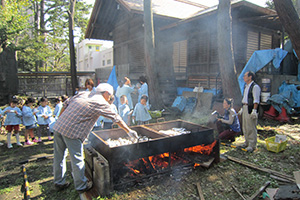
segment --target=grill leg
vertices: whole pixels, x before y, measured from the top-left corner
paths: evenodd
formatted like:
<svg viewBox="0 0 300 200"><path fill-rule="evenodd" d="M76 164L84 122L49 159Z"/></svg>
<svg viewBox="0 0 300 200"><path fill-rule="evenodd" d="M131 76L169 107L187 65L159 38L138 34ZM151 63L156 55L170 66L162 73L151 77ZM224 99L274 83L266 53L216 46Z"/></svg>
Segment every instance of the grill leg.
<svg viewBox="0 0 300 200"><path fill-rule="evenodd" d="M216 144L213 148L213 149L212 153L215 159L214 158L214 163L219 163L220 161L220 142L218 138Z"/></svg>

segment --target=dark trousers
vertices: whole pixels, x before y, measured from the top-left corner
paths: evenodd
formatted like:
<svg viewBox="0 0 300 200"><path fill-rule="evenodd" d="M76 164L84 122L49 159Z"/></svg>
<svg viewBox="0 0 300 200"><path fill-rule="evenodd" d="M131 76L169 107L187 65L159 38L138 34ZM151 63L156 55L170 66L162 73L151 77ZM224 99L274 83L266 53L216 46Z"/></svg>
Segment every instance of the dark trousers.
<svg viewBox="0 0 300 200"><path fill-rule="evenodd" d="M219 121L216 122L218 133L219 131L219 139L224 140L230 140L234 139L237 134L238 136L238 133L232 130L228 124L225 124Z"/></svg>

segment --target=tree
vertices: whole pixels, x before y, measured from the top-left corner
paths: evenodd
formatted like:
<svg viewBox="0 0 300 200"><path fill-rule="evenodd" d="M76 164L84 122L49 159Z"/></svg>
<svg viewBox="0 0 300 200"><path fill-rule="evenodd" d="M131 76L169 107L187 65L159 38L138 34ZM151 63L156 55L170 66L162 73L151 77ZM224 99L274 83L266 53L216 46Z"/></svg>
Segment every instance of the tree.
<svg viewBox="0 0 300 200"><path fill-rule="evenodd" d="M68 12L69 16L69 43L70 53L71 71L71 78L73 95L74 95L76 90L75 89L78 85L77 81L76 66L75 54L74 39L73 31L74 25L74 16L76 0L70 0L70 7Z"/></svg>
<svg viewBox="0 0 300 200"><path fill-rule="evenodd" d="M278 0L273 0L274 2L275 8L279 17L280 20L285 30L288 34L290 38L293 45L293 47L299 59L300 57L300 20L296 10L291 0L284 0L286 1Z"/></svg>
<svg viewBox="0 0 300 200"><path fill-rule="evenodd" d="M1 2L0 19L0 52L4 49L9 45L12 44L15 46L17 46L18 39L20 34L25 31L29 24L28 21L30 16L26 11L29 5L29 4L28 0L8 0L6 1L2 0Z"/></svg>
<svg viewBox="0 0 300 200"><path fill-rule="evenodd" d="M32 0L30 8L33 12L34 23L32 27L24 37L24 42L19 41L23 47L18 56L21 64L20 69L28 71L66 71L70 70L70 57L68 41L69 36L68 33L68 27L69 17L68 13L70 4L69 0ZM74 21L75 37L82 38L88 21L88 16L91 6L82 1L78 1L75 6Z"/></svg>
<svg viewBox="0 0 300 200"><path fill-rule="evenodd" d="M233 48L232 43L232 33L231 10L231 4L230 0L219 0L217 29L218 43L218 52L220 72L221 76L223 93L224 97L234 98L236 102L241 103L241 94L238 83L237 78L237 74L235 65L234 60Z"/></svg>
<svg viewBox="0 0 300 200"><path fill-rule="evenodd" d="M17 94L18 90L17 64L16 55L17 45L21 34L25 31L28 26L28 20L30 15L27 13L27 9L30 3L26 0L6 0L8 1L1 0L0 11L0 75L1 79L0 86L0 96L1 104L7 103L11 95Z"/></svg>
<svg viewBox="0 0 300 200"><path fill-rule="evenodd" d="M153 23L152 1L150 0L144 0L144 42L145 58L146 70L148 78L149 90L149 95L151 98L151 104L154 109L160 109L163 107L163 103L162 98L159 91L158 80L158 75L155 63L155 51L154 53L155 45L155 41Z"/></svg>

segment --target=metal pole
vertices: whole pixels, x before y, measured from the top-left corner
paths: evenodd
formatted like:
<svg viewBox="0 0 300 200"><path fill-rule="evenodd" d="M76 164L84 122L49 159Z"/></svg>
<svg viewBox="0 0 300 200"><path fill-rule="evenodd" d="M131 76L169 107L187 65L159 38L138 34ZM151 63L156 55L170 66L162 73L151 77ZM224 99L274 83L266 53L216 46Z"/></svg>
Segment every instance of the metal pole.
<svg viewBox="0 0 300 200"><path fill-rule="evenodd" d="M24 191L25 189L24 194L24 198L25 200L29 200L30 198L29 182L28 182L26 170L25 165L22 165L22 170L24 178Z"/></svg>

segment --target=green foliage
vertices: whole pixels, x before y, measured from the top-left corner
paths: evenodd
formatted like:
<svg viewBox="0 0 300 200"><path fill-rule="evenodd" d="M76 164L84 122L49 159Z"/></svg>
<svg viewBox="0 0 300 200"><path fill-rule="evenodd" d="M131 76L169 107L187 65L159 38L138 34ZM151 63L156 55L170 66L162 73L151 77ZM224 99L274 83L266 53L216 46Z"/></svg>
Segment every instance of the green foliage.
<svg viewBox="0 0 300 200"><path fill-rule="evenodd" d="M12 44L16 45L18 39L20 34L25 31L29 26L29 20L30 14L28 14L27 10L29 5L29 1L27 0L6 0L5 3L4 7L0 6L0 44L2 48L5 48L7 45Z"/></svg>
<svg viewBox="0 0 300 200"><path fill-rule="evenodd" d="M274 9L275 9L275 4L274 6L273 0L270 0L266 1L267 8Z"/></svg>
<svg viewBox="0 0 300 200"><path fill-rule="evenodd" d="M69 18L68 14L69 6L69 0L43 0L39 1L35 0L30 2L29 9L33 12L32 19L37 18L39 22L39 24L32 22L28 29L26 29L27 34L22 34L22 38L18 42L18 51L19 71L70 71L69 44ZM81 0L77 0L76 4L74 22L74 27L76 31L74 31L74 37L83 38L83 35L88 22L88 15L92 6L93 5L88 5ZM42 2L44 2L43 13L40 12Z"/></svg>

